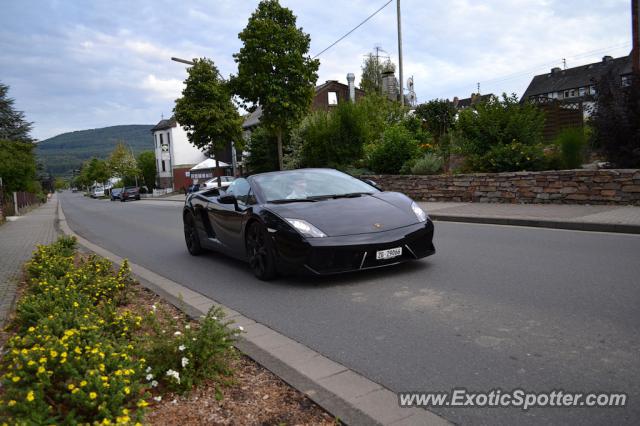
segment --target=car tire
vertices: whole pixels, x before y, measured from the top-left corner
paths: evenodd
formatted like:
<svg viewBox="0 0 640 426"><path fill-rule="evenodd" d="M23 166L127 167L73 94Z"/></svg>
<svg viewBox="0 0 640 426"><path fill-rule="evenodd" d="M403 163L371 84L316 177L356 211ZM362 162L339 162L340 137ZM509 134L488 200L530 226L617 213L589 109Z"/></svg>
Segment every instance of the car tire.
<svg viewBox="0 0 640 426"><path fill-rule="evenodd" d="M265 227L260 222L253 222L247 230L246 239L247 257L251 268L254 274L258 279L266 281L274 278L277 274L274 250L272 242Z"/></svg>
<svg viewBox="0 0 640 426"><path fill-rule="evenodd" d="M135 196L137 197L134 199L139 200L141 199L140 196Z"/></svg>
<svg viewBox="0 0 640 426"><path fill-rule="evenodd" d="M204 251L201 246L195 225L195 221L193 215L190 213L186 213L183 218L185 241L188 250L191 255L196 256L202 254Z"/></svg>

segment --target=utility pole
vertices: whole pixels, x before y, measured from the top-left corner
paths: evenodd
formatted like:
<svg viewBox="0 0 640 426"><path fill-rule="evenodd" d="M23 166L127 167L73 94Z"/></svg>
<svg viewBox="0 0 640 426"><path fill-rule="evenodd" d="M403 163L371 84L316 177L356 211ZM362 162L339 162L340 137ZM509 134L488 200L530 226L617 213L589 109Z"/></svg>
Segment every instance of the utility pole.
<svg viewBox="0 0 640 426"><path fill-rule="evenodd" d="M399 82L400 102L403 107L404 105L403 80L403 72L402 49L401 22L401 11L400 0L397 0L397 18L398 40L398 44L399 66Z"/></svg>
<svg viewBox="0 0 640 426"><path fill-rule="evenodd" d="M563 68L565 71L567 66L566 63L566 58L564 58L562 59L563 63Z"/></svg>
<svg viewBox="0 0 640 426"><path fill-rule="evenodd" d="M477 82L477 93L479 96L480 92L480 82Z"/></svg>

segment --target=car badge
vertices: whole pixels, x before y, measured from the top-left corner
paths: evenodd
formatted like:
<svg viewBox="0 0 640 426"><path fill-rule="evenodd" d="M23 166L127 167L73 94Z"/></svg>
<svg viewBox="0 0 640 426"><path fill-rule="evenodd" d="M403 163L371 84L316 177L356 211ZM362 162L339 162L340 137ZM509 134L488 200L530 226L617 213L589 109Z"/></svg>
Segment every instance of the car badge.
<svg viewBox="0 0 640 426"><path fill-rule="evenodd" d="M373 224L374 228L378 229L382 228L383 225L379 223L375 223Z"/></svg>

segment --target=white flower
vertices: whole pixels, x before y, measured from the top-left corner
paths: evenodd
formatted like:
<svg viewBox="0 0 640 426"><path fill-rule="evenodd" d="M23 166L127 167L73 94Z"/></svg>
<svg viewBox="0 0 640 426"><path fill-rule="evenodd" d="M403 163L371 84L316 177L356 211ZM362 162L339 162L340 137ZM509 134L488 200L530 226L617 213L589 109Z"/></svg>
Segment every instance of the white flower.
<svg viewBox="0 0 640 426"><path fill-rule="evenodd" d="M173 378L177 381L178 385L180 382L180 377L178 372L171 369L169 370L167 370L166 375Z"/></svg>
<svg viewBox="0 0 640 426"><path fill-rule="evenodd" d="M177 332L174 332L175 337L176 336L180 336L182 333L179 331L175 331Z"/></svg>
<svg viewBox="0 0 640 426"><path fill-rule="evenodd" d="M156 305L154 303L152 306L152 313L155 313L157 309Z"/></svg>
<svg viewBox="0 0 640 426"><path fill-rule="evenodd" d="M212 319L217 320L218 318L216 316L212 316Z"/></svg>
<svg viewBox="0 0 640 426"><path fill-rule="evenodd" d="M182 357L181 362L183 368L185 368L189 363L189 359L185 357Z"/></svg>
<svg viewBox="0 0 640 426"><path fill-rule="evenodd" d="M154 377L153 374L147 374L146 376L146 380L149 381L151 381L153 378Z"/></svg>
<svg viewBox="0 0 640 426"><path fill-rule="evenodd" d="M190 329L190 325L188 323L186 326L185 324L185 329Z"/></svg>
<svg viewBox="0 0 640 426"><path fill-rule="evenodd" d="M179 351L184 351L185 349L185 345L180 345L178 348Z"/></svg>
<svg viewBox="0 0 640 426"><path fill-rule="evenodd" d="M194 337L191 339L194 341L198 340Z"/></svg>
<svg viewBox="0 0 640 426"><path fill-rule="evenodd" d="M238 330L243 331L244 331L244 328L242 326L238 326Z"/></svg>
<svg viewBox="0 0 640 426"><path fill-rule="evenodd" d="M152 370L151 366L148 366L145 371L147 373L148 373Z"/></svg>
<svg viewBox="0 0 640 426"><path fill-rule="evenodd" d="M162 396L156 396L152 398L154 399L154 400L158 402L160 402L162 400Z"/></svg>
<svg viewBox="0 0 640 426"><path fill-rule="evenodd" d="M155 380L154 379L151 383L151 387L155 387L154 388L158 386L158 382Z"/></svg>

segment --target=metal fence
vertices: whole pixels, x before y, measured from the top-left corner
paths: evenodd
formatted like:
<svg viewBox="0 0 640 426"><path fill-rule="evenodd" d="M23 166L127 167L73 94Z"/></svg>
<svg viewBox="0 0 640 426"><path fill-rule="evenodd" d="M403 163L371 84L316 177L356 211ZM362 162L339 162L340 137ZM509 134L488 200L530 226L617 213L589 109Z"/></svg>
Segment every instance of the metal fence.
<svg viewBox="0 0 640 426"><path fill-rule="evenodd" d="M35 194L27 192L6 192L4 188L0 186L0 220L4 220L5 217L19 215L22 210L32 206L40 204L40 201Z"/></svg>

